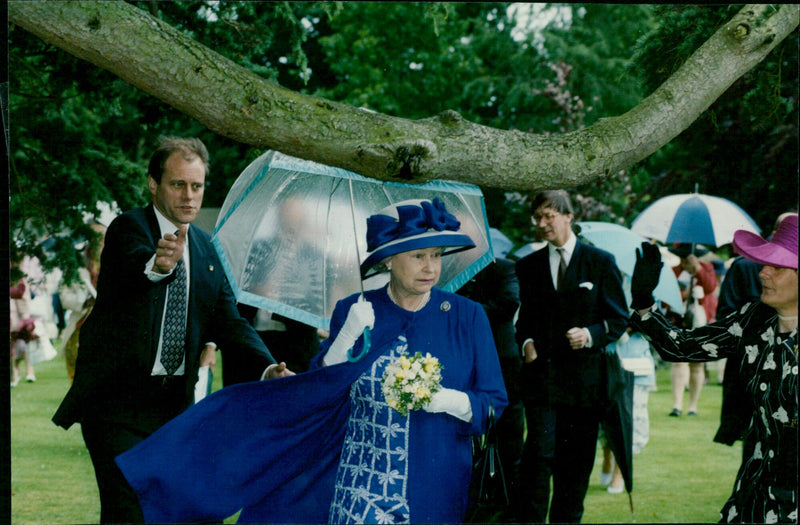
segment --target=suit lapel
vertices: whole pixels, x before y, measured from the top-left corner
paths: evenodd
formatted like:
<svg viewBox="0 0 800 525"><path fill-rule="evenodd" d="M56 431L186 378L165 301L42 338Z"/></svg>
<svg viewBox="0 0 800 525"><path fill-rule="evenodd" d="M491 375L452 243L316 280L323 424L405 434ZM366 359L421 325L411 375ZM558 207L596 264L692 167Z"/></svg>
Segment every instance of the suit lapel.
<svg viewBox="0 0 800 525"><path fill-rule="evenodd" d="M576 244L569 262L565 275L565 283L576 284L583 277L577 273L579 273L580 261L583 255L583 251L580 240Z"/></svg>
<svg viewBox="0 0 800 525"><path fill-rule="evenodd" d="M194 361L194 350L193 345L196 338L200 334L195 335L195 321L197 317L197 298L199 294L198 290L202 281L203 275L203 265L205 261L203 250L198 241L198 236L195 234L194 227L190 224L187 234L187 248L189 249L190 263L190 277L187 318L187 339L186 343L187 357L187 367L190 359Z"/></svg>
<svg viewBox="0 0 800 525"><path fill-rule="evenodd" d="M153 205L151 204L145 208L145 215L147 223L151 236L153 240L153 250L155 250L158 241L161 237L160 229Z"/></svg>

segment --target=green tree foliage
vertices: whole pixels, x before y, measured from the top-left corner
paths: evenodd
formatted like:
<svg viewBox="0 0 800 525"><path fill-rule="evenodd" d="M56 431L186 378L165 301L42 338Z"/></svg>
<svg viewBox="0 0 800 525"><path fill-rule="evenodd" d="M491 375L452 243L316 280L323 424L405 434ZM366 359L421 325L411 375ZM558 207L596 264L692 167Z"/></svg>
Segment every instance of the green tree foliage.
<svg viewBox="0 0 800 525"><path fill-rule="evenodd" d="M600 4L551 4L565 14L537 33L518 39L506 3L316 2L132 2L228 58L287 88L408 119L426 118L445 110L456 110L467 119L488 126L541 133L566 133L628 110L654 88L734 12L731 7ZM145 173L152 146L160 134L196 135L207 143L213 160L204 206L220 206L233 180L261 151L209 132L201 124L106 72L57 49L12 25L9 30L11 138L10 216L12 255L35 254L49 267L60 266L68 275L81 263L73 244L89 235L81 213L94 211L97 201L116 202L122 210L148 202ZM691 190L698 181L702 190L739 201L763 225L797 193L797 41L796 34L729 90L691 129L643 163L591 187L569 188L576 197L577 220L612 220L628 224L647 203L667 193ZM490 222L519 243L531 240L527 195L485 189ZM43 253L41 240L55 236L54 256Z"/></svg>
<svg viewBox="0 0 800 525"><path fill-rule="evenodd" d="M798 200L798 31L786 39L760 64L742 77L689 128L642 164L653 175L636 188L640 198L632 204L629 212L633 214L663 195L694 192L696 185L700 192L728 198L746 210L768 234L779 213L797 208ZM634 57L634 67L640 74L648 94L667 77L710 35L729 19L738 6L662 5L655 10L660 24L642 43Z"/></svg>

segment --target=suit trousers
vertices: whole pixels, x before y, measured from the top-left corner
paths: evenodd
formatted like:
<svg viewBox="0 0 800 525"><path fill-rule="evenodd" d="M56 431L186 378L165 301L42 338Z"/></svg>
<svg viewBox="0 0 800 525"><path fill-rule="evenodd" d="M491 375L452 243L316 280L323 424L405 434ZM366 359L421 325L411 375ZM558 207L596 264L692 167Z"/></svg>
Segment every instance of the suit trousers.
<svg viewBox="0 0 800 525"><path fill-rule="evenodd" d="M137 496L124 477L114 461L115 456L133 447L147 437L147 433L141 433L111 422L84 420L81 424L82 434L93 464L99 491L101 508L100 523L143 523L144 520Z"/></svg>
<svg viewBox="0 0 800 525"><path fill-rule="evenodd" d="M550 496L550 489L552 472L554 461L556 424L555 411L551 405L531 401L526 399L524 405L527 433L520 468L518 498L515 511L519 521L527 523L546 523Z"/></svg>
<svg viewBox="0 0 800 525"><path fill-rule="evenodd" d="M181 413L185 407L185 379L181 376L171 377L165 380L163 376L151 377L149 382L142 384L140 390L130 406L121 406L116 421L87 416L81 422L82 434L93 464L99 491L101 508L100 523L144 523L144 518L136 495L114 461L116 456L132 448L145 439L158 428Z"/></svg>
<svg viewBox="0 0 800 525"><path fill-rule="evenodd" d="M556 407L556 424L555 457L553 472L553 496L550 509L550 523L580 523L583 512L583 504L595 460L600 421L600 409L594 408L561 405Z"/></svg>

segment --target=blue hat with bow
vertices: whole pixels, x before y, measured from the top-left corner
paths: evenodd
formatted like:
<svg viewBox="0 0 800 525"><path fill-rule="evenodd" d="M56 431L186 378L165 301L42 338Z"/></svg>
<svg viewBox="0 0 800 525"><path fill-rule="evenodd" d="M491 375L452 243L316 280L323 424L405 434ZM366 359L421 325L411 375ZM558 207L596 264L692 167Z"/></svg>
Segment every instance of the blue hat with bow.
<svg viewBox="0 0 800 525"><path fill-rule="evenodd" d="M460 222L455 216L447 211L443 202L436 197L432 200L424 199L406 200L389 205L374 215L367 218L367 250L371 252L361 265L362 280L378 274L380 270L369 271L388 257L400 253L424 248L437 247L445 248L443 256L475 247L475 244L469 236L459 232Z"/></svg>

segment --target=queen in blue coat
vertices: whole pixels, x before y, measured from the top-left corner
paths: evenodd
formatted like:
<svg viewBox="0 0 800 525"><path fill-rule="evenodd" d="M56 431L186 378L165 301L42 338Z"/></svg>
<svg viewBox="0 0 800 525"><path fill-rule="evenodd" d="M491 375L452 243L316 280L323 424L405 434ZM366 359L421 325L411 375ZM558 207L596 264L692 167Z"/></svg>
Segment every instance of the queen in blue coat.
<svg viewBox="0 0 800 525"><path fill-rule="evenodd" d="M461 523L467 508L472 462L472 437L484 433L490 405L499 414L508 402L488 319L480 304L434 287L440 277L442 256L475 246L470 237L458 232L459 224L439 200L408 200L389 206L367 219L369 255L362 266L362 278L388 271L390 281L385 287L339 300L332 317L330 333L307 373L271 381L241 385L221 390L192 408L137 447L118 457L116 461L138 495L147 522L176 522L221 520L241 510L239 522L340 523ZM419 353L437 358L442 366L441 389L432 394L426 407L403 415L388 406L380 382L387 365ZM369 328L369 344L365 344L365 328Z"/></svg>

